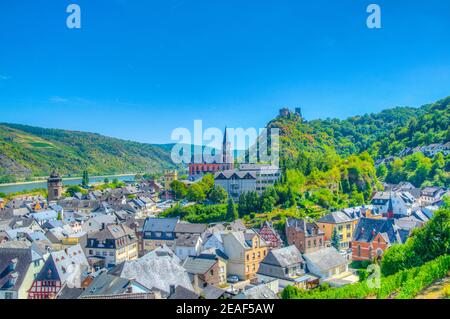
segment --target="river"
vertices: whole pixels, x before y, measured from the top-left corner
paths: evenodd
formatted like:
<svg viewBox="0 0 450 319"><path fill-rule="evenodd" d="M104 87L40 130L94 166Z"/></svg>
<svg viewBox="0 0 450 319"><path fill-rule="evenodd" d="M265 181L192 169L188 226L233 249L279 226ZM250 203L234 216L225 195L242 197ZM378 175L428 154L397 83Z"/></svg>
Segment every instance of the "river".
<svg viewBox="0 0 450 319"><path fill-rule="evenodd" d="M38 181L36 182L31 182L11 184L4 185L0 184L0 193L8 194L18 192L41 188L47 189L47 181ZM134 175L122 175L118 176L110 176L90 177L90 184L102 183L106 177L111 181L114 179L118 179L120 181L134 181ZM77 185L81 184L82 178L68 178L63 180L63 186Z"/></svg>

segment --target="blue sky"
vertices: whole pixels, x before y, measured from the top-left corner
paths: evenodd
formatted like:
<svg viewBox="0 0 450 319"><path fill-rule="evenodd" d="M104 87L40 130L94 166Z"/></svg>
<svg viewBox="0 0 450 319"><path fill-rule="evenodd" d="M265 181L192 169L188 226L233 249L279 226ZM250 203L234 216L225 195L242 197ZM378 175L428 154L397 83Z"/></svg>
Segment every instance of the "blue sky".
<svg viewBox="0 0 450 319"><path fill-rule="evenodd" d="M359 0L270 1L236 0L161 0L157 1L115 0L22 0L18 1L0 1L0 121L40 126L97 132L105 135L144 142L169 143L172 130L178 127L192 128L194 119L202 119L205 127L263 127L283 106L302 107L306 119L348 116L372 112L399 105L418 106L450 95L450 1L434 0L363 1ZM366 27L366 7L373 2L379 4L382 10L382 30L371 30ZM71 3L80 4L82 12L82 30L71 30L66 27L66 7Z"/></svg>

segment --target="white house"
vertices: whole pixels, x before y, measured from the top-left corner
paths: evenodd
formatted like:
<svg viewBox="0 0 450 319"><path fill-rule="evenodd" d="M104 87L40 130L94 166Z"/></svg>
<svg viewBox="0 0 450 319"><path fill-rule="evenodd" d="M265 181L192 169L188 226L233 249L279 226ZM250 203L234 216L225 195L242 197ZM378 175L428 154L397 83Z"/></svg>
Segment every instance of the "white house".
<svg viewBox="0 0 450 319"><path fill-rule="evenodd" d="M200 235L196 234L183 234L179 235L175 242L174 247L175 254L182 260L184 260L190 256L198 256L201 250L202 244L202 240Z"/></svg>

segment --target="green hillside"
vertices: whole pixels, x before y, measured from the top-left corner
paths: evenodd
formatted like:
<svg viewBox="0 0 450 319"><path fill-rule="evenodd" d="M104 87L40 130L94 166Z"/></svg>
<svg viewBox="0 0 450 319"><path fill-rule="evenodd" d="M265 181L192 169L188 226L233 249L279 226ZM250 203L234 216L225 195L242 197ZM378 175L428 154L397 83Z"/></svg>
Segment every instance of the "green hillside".
<svg viewBox="0 0 450 319"><path fill-rule="evenodd" d="M370 198L373 191L380 188L382 181L394 183L409 181L418 187L430 185L450 186L450 155L444 157L441 153L429 159L420 152L375 169L375 161L398 153L408 147L424 146L434 143L444 143L450 141L450 97L419 108L399 107L383 111L379 113L352 117L344 120L332 119L306 121L297 115L279 116L268 124L268 128L280 128L280 162L284 171L284 184L298 194L300 203L304 203L305 208L315 204L327 209L362 204Z"/></svg>
<svg viewBox="0 0 450 319"><path fill-rule="evenodd" d="M53 168L57 168L62 175L69 176L80 176L86 168L91 175L109 175L125 173L150 173L175 167L170 158L170 147L166 145L155 145L145 144L106 137L98 134L54 129L47 129L15 124L0 124L0 182L12 182L32 179L33 177L46 176Z"/></svg>

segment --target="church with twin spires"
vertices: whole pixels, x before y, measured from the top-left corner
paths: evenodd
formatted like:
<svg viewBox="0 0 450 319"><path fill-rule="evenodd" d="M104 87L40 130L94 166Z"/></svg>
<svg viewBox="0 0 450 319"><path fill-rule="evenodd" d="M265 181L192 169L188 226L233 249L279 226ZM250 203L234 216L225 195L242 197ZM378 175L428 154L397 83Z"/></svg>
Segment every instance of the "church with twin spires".
<svg viewBox="0 0 450 319"><path fill-rule="evenodd" d="M203 175L209 173L213 174L219 171L230 170L234 169L234 159L232 150L227 131L226 127L222 145L222 152L221 161L215 161L210 163L204 159L202 154L200 163L193 155L191 161L189 164L189 176L192 177L202 176Z"/></svg>

